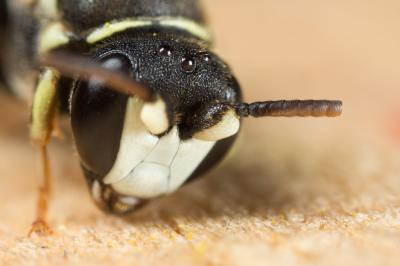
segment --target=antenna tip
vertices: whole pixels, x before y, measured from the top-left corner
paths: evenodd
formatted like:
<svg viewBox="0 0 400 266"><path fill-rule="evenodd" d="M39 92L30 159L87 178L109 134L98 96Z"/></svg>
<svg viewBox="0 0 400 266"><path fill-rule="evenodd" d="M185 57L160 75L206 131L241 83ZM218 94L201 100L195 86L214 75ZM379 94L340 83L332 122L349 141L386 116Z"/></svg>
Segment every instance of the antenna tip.
<svg viewBox="0 0 400 266"><path fill-rule="evenodd" d="M342 109L343 105L342 101L330 101L328 105L327 111L326 113L328 117L336 117L341 115L342 113Z"/></svg>

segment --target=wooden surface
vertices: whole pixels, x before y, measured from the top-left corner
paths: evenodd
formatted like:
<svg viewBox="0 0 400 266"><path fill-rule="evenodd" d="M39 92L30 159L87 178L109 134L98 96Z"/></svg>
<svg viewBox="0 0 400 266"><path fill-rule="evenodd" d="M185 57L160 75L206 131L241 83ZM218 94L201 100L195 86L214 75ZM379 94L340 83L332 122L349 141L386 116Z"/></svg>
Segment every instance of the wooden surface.
<svg viewBox="0 0 400 266"><path fill-rule="evenodd" d="M217 39L217 49L232 65L243 86L247 100L294 98L325 98L342 99L345 104L343 117L338 119L271 119L245 121L240 141L228 160L205 178L185 187L174 195L152 202L148 207L124 219L104 215L91 203L68 132L66 141L56 141L50 146L55 179L54 199L51 209L51 222L56 232L52 238L27 238L26 234L33 217L36 193L37 161L27 138L28 108L5 95L1 95L0 168L0 265L7 265L209 265L400 265L400 66L400 2L392 0L372 1L349 0L345 1L251 1L207 0L206 4Z"/></svg>

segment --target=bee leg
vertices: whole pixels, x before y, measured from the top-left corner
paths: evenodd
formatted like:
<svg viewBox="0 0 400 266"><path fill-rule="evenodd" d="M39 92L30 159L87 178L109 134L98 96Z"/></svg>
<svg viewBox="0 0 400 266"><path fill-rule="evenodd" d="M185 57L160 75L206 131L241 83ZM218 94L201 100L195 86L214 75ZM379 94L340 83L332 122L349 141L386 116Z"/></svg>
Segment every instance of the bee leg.
<svg viewBox="0 0 400 266"><path fill-rule="evenodd" d="M57 106L54 114L53 123L53 127L51 136L59 140L63 140L65 139L65 135L61 127L60 122L60 111L58 106Z"/></svg>
<svg viewBox="0 0 400 266"><path fill-rule="evenodd" d="M43 146L40 150L41 154L42 165L43 171L43 179L41 184L39 188L39 195L37 201L37 209L36 218L32 225L28 235L31 236L32 234L45 235L50 235L53 233L50 227L47 222L48 206L49 201L51 197L52 187L52 179L48 156L47 147Z"/></svg>
<svg viewBox="0 0 400 266"><path fill-rule="evenodd" d="M47 222L48 207L52 192L52 179L48 154L47 150L47 146L54 128L54 121L56 116L58 103L57 91L57 87L60 76L57 70L48 68L43 71L39 80L36 90L32 108L32 119L31 124L30 137L34 145L40 149L42 165L42 179L39 190L39 194L37 202L37 211L36 218L29 233L30 236L35 233L41 235L50 235L52 231Z"/></svg>

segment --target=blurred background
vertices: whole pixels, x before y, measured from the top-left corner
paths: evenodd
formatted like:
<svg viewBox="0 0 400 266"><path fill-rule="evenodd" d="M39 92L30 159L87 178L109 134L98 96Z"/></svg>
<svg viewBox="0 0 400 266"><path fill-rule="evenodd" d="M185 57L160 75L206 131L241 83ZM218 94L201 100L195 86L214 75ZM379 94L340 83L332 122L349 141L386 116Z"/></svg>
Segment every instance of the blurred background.
<svg viewBox="0 0 400 266"><path fill-rule="evenodd" d="M398 48L400 43L399 16L400 5L399 1L359 1L355 0L345 1L263 1L252 0L246 1L209 1L210 20L217 37L217 49L232 65L240 79L248 100L291 98L326 98L341 99L345 102L344 118L346 122L351 120L355 130L362 136L366 130L382 131L389 121L399 115L399 93L400 71L399 67L400 53ZM335 133L339 133L337 121L326 123ZM310 121L295 121L284 119L288 123L306 123ZM344 125L341 119L339 127Z"/></svg>
<svg viewBox="0 0 400 266"><path fill-rule="evenodd" d="M1 94L0 169L0 257L5 261L20 261L28 258L40 262L49 259L67 264L74 258L76 262L88 263L94 260L99 264L130 261L145 264L150 261L154 264L263 265L267 262L282 265L307 265L311 263L326 265L337 263L356 265L399 265L400 223L400 2L393 0L344 0L328 1L318 0L288 1L266 0L205 0L204 5L208 12L210 25L215 35L215 48L232 67L241 84L247 101L290 99L338 99L344 102L343 117L333 119L270 118L245 120L238 144L227 161L205 178L187 186L174 195L154 202L128 219L121 219L105 216L94 207L87 192L67 130L65 140L52 143L51 148L56 190L51 213L51 221L58 233L57 237L45 240L22 238L34 217L36 168L35 153L27 139L29 111L25 105L6 95Z"/></svg>

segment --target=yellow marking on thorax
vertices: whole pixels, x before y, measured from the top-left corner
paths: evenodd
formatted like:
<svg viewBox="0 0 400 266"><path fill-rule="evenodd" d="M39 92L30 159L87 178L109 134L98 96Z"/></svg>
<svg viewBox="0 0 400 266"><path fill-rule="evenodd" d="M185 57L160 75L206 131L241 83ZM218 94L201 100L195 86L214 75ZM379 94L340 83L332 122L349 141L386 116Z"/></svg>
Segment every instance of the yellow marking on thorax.
<svg viewBox="0 0 400 266"><path fill-rule="evenodd" d="M184 30L205 41L210 41L211 39L211 35L208 29L205 27L191 20L180 18L178 19L170 19L160 20L160 23L162 26L171 27Z"/></svg>
<svg viewBox="0 0 400 266"><path fill-rule="evenodd" d="M40 34L39 39L38 52L41 54L45 53L51 50L60 46L68 43L69 42L69 38L67 34L67 32L64 26L61 22L55 22L57 23L52 23L44 28Z"/></svg>
<svg viewBox="0 0 400 266"><path fill-rule="evenodd" d="M93 44L111 36L119 32L129 29L139 28L148 26L157 25L174 28L185 31L205 41L211 41L211 35L207 29L203 26L196 22L182 17L161 17L149 18L143 17L141 18L129 18L124 20L118 21L109 22L100 27L96 29L87 36L86 41L91 44Z"/></svg>
<svg viewBox="0 0 400 266"><path fill-rule="evenodd" d="M38 18L51 19L55 19L59 17L58 7L57 4L57 0L37 0L36 7L36 9L37 15L41 16Z"/></svg>
<svg viewBox="0 0 400 266"><path fill-rule="evenodd" d="M153 23L151 21L129 20L125 20L127 21L113 22L104 24L102 27L96 29L91 33L89 35L86 39L87 42L92 44L111 36L116 33L121 32L127 29L133 28L137 28L142 27L149 26Z"/></svg>

